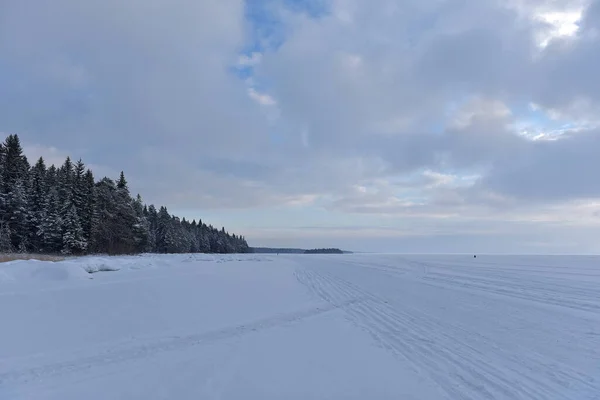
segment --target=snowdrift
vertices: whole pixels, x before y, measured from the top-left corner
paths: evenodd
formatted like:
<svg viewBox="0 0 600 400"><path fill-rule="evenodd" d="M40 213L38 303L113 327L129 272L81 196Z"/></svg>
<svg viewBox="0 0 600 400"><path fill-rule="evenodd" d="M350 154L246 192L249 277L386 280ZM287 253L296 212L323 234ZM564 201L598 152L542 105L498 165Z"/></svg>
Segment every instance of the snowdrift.
<svg viewBox="0 0 600 400"><path fill-rule="evenodd" d="M67 262L54 262L31 260L19 260L0 264L0 284L13 283L69 281L76 280L89 279L90 275L83 267Z"/></svg>
<svg viewBox="0 0 600 400"><path fill-rule="evenodd" d="M21 283L60 282L84 280L93 279L94 274L106 272L115 272L125 270L133 270L167 268L172 268L180 264L186 264L203 262L210 263L243 262L266 262L273 261L268 257L262 257L250 254L228 255L194 254L160 255L154 254L145 254L137 256L95 256L75 257L60 261L16 260L0 264L0 285Z"/></svg>

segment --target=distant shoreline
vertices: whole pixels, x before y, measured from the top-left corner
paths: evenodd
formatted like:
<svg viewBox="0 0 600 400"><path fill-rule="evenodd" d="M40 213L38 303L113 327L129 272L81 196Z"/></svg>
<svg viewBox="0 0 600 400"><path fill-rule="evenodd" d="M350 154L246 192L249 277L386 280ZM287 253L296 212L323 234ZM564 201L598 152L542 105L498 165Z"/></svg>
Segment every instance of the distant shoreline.
<svg viewBox="0 0 600 400"><path fill-rule="evenodd" d="M353 251L346 251L339 249L335 248L313 249L289 248L281 248L259 247L251 247L250 250L251 253L260 254L274 254L278 253L285 254L353 254Z"/></svg>

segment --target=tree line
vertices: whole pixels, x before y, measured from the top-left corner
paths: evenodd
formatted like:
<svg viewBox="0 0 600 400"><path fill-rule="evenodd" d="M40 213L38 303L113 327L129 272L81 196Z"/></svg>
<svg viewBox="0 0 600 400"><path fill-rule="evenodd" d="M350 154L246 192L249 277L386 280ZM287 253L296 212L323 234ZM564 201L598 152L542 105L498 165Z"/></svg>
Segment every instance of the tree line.
<svg viewBox="0 0 600 400"><path fill-rule="evenodd" d="M47 167L42 157L32 167L28 162L17 135L9 135L0 146L0 252L17 252L80 255L94 253L112 254L163 253L248 253L250 249L244 237L226 232L224 228L219 230L200 221L191 221L169 214L167 208L144 204L140 195L132 197L124 173L116 181L106 177L96 181L92 172L81 160L74 162L68 157L60 167Z"/></svg>
<svg viewBox="0 0 600 400"><path fill-rule="evenodd" d="M312 249L306 250L305 249L304 254L341 254L345 253L341 250L336 248L322 248L320 249Z"/></svg>

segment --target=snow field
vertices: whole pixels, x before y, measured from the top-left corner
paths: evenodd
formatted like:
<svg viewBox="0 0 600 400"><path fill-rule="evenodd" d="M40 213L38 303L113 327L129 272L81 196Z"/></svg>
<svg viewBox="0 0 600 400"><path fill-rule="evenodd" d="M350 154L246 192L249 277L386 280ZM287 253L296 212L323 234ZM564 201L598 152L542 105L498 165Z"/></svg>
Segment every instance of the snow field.
<svg viewBox="0 0 600 400"><path fill-rule="evenodd" d="M58 262L14 261L0 265L0 399L199 399L576 399L600 399L600 257L487 256L355 255L145 255L133 257L86 257Z"/></svg>

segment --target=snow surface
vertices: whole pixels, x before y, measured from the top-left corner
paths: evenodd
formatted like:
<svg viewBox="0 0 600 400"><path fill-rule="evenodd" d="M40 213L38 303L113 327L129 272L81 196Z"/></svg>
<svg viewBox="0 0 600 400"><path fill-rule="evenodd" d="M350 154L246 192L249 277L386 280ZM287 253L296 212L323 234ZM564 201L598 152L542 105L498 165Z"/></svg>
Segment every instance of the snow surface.
<svg viewBox="0 0 600 400"><path fill-rule="evenodd" d="M146 255L134 257L87 257L58 262L20 261L0 264L0 399L455 399L600 399L600 257L560 256L430 256L357 254L353 255L169 255Z"/></svg>

